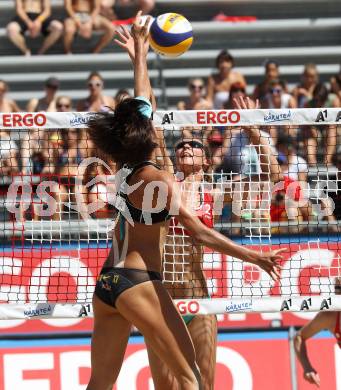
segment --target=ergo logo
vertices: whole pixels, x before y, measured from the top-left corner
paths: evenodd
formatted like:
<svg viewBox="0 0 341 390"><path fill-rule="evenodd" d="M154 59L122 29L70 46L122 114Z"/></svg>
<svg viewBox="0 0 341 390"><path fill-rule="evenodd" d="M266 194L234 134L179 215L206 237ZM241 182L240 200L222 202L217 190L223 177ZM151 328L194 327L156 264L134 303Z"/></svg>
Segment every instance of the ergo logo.
<svg viewBox="0 0 341 390"><path fill-rule="evenodd" d="M223 124L221 125L232 123L230 124L235 124L239 122L240 120L240 113L237 111L220 111L216 112L212 111L197 111L197 124Z"/></svg>
<svg viewBox="0 0 341 390"><path fill-rule="evenodd" d="M193 300L194 301L179 301L176 303L176 307L177 307L180 313L180 314L184 315L189 314L197 314L199 311L200 307L198 302Z"/></svg>
<svg viewBox="0 0 341 390"><path fill-rule="evenodd" d="M2 117L2 126L10 128L21 127L41 127L46 125L47 119L45 114L41 113L34 114L30 113L25 114L15 113L6 113L1 115Z"/></svg>

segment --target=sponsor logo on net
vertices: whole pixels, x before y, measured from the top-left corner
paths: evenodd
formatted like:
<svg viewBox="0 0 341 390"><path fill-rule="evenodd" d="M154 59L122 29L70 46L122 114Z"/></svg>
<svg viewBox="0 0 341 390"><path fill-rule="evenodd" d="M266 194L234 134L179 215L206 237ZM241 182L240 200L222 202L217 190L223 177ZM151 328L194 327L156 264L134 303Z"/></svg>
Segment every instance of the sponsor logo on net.
<svg viewBox="0 0 341 390"><path fill-rule="evenodd" d="M49 316L52 314L53 308L54 307L47 303L40 303L38 305L27 310L24 310L24 313L25 317L32 318L32 317Z"/></svg>
<svg viewBox="0 0 341 390"><path fill-rule="evenodd" d="M83 125L87 125L89 118L90 120L91 115L85 115L87 114L81 115L77 114L73 114L72 118L70 120L70 126L73 127L77 127Z"/></svg>
<svg viewBox="0 0 341 390"><path fill-rule="evenodd" d="M212 125L216 124L220 125L233 124L239 123L241 118L240 115L241 114L237 111L229 111L223 110L225 111L197 111L197 124L212 124Z"/></svg>
<svg viewBox="0 0 341 390"><path fill-rule="evenodd" d="M234 302L232 301L226 305L225 310L225 312L233 312L244 311L248 311L252 309L252 301L250 300L248 301Z"/></svg>
<svg viewBox="0 0 341 390"><path fill-rule="evenodd" d="M190 314L193 315L198 313L200 309L200 307L199 303L195 300L190 300L192 301L179 301L176 303L176 307L177 307L181 315L186 315Z"/></svg>
<svg viewBox="0 0 341 390"><path fill-rule="evenodd" d="M292 112L289 110L287 111L283 111L279 113L278 113L271 111L264 115L264 122L266 123L270 123L286 121L291 120L292 116Z"/></svg>
<svg viewBox="0 0 341 390"><path fill-rule="evenodd" d="M1 115L0 114L0 118L2 118L2 126L6 128L30 127L42 127L46 125L47 121L46 115L43 113L38 113L34 114L30 113L25 114L19 113L5 113Z"/></svg>

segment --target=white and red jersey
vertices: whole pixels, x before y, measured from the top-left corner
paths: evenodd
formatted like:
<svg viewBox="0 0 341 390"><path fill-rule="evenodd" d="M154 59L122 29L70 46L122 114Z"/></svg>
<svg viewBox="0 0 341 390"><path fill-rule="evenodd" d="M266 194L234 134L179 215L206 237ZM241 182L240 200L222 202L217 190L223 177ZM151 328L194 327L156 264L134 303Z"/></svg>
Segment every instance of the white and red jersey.
<svg viewBox="0 0 341 390"><path fill-rule="evenodd" d="M205 225L210 228L213 228L214 224L213 211L213 196L208 192L204 191L200 193L202 198L200 206L194 209L196 215L201 221ZM172 217L170 223L169 232L170 234L181 235L186 234L184 235L190 236L190 233L186 230L184 228L177 219L176 217Z"/></svg>

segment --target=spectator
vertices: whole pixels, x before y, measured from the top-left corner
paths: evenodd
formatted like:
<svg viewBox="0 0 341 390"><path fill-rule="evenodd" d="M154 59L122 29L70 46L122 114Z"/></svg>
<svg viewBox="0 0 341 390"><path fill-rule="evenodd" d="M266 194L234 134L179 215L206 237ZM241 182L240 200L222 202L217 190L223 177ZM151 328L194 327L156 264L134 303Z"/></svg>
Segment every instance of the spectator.
<svg viewBox="0 0 341 390"><path fill-rule="evenodd" d="M51 77L46 80L45 85L45 97L38 99L34 98L29 101L27 105L27 112L38 112L42 111L55 112L56 110L56 96L60 86L60 83L58 79L54 77Z"/></svg>
<svg viewBox="0 0 341 390"><path fill-rule="evenodd" d="M331 91L333 93L339 98L339 101L341 101L341 64L340 67L339 73L331 77L330 81Z"/></svg>
<svg viewBox="0 0 341 390"><path fill-rule="evenodd" d="M293 90L292 94L296 99L298 107L302 108L306 106L308 101L312 100L313 94L314 89L319 81L319 76L317 68L315 64L310 63L305 65L304 70L302 77L301 83Z"/></svg>
<svg viewBox="0 0 341 390"><path fill-rule="evenodd" d="M279 186L273 190L270 211L271 222L291 222L296 221L296 224L291 225L285 224L281 226L271 228L272 233L277 233L282 234L289 233L298 233L305 229L302 221L311 219L312 215L311 203L309 201L303 206L299 203L302 198L303 192L302 188L298 182L289 178L288 176L284 176L284 180L276 185Z"/></svg>
<svg viewBox="0 0 341 390"><path fill-rule="evenodd" d="M205 87L203 79L199 78L191 78L188 83L188 87L190 95L186 101L179 101L176 107L180 110L207 110L212 108L211 103L204 97L204 93Z"/></svg>
<svg viewBox="0 0 341 390"><path fill-rule="evenodd" d="M121 90L118 90L114 98L114 107L121 102L126 99L132 97L128 90L124 89L119 89Z"/></svg>
<svg viewBox="0 0 341 390"><path fill-rule="evenodd" d="M87 80L89 92L89 96L83 100L78 103L77 108L78 111L90 112L94 112L107 111L115 107L115 103L113 97L103 95L104 80L98 72L92 72L89 76Z"/></svg>
<svg viewBox="0 0 341 390"><path fill-rule="evenodd" d="M38 0L32 1L16 0L16 17L8 24L7 29L8 37L15 46L24 54L28 56L32 53L28 47L24 36L27 31L31 38L37 38L41 33L45 38L42 45L37 54L44 54L61 36L63 32L63 24L51 16L51 0Z"/></svg>
<svg viewBox="0 0 341 390"><path fill-rule="evenodd" d="M335 108L340 107L340 101L338 97L334 94L330 94L327 88L324 84L320 83L318 83L313 90L312 99L308 101L306 106L312 108Z"/></svg>
<svg viewBox="0 0 341 390"><path fill-rule="evenodd" d="M212 157L212 166L214 171L220 167L224 159L224 152L226 152L229 140L226 137L226 132L230 134L234 133L233 129L227 129L227 130L223 127L213 127L212 131L208 137L209 150ZM234 99L237 99L241 97L246 98L246 93L245 88L242 83L237 82L237 83L232 84L230 89L229 98L224 104L223 108L230 110L236 108L234 101Z"/></svg>
<svg viewBox="0 0 341 390"><path fill-rule="evenodd" d="M114 6L125 7L129 6L135 8L132 11L132 15L135 15L138 10L142 10L143 15L150 14L153 9L154 9L155 5L155 0L117 0L119 1L113 0L101 0L101 14L111 20L116 19L115 14L113 11Z"/></svg>
<svg viewBox="0 0 341 390"><path fill-rule="evenodd" d="M56 111L61 112L69 112L73 110L73 104L71 98L70 98L66 96L59 96L56 100Z"/></svg>
<svg viewBox="0 0 341 390"><path fill-rule="evenodd" d="M109 20L100 14L101 0L79 0L75 1L69 0L64 0L65 8L69 17L65 20L65 28L64 45L65 53L70 54L72 53L72 44L76 33L86 39L90 39L92 36L93 30L98 30L104 33L93 50L93 53L98 53L113 39L115 32L115 27Z"/></svg>
<svg viewBox="0 0 341 390"><path fill-rule="evenodd" d="M279 109L296 108L296 103L295 99L291 94L285 93L286 85L284 81L279 79L274 79L268 83L269 87L268 91L265 98L265 107L272 109Z"/></svg>
<svg viewBox="0 0 341 390"><path fill-rule="evenodd" d="M0 176L10 175L14 173L18 172L19 169L17 157L18 153L18 148L15 142L11 138L10 133L6 131L0 130Z"/></svg>
<svg viewBox="0 0 341 390"><path fill-rule="evenodd" d="M234 99L241 97L246 97L246 91L244 85L238 82L231 85L229 96L228 100L225 102L223 107L229 110L231 109L235 109Z"/></svg>
<svg viewBox="0 0 341 390"><path fill-rule="evenodd" d="M40 174L43 170L46 163L48 150L46 147L47 133L42 129L31 129L26 135L23 140L21 144L21 151L20 151L22 166L22 173L25 175L36 174Z"/></svg>
<svg viewBox="0 0 341 390"><path fill-rule="evenodd" d="M296 181L303 182L307 182L308 166L306 162L302 157L298 156L296 151L294 139L289 135L284 134L280 134L277 141L278 159L280 163L281 167L282 173L290 179Z"/></svg>
<svg viewBox="0 0 341 390"><path fill-rule="evenodd" d="M314 166L317 164L318 141L324 138L325 142L325 152L323 160L323 163L327 165L331 165L336 150L337 136L337 131L336 126L331 125L329 126L305 126L303 129L305 144L307 152L307 158L309 165ZM330 98L328 90L323 84L319 83L315 87L312 95L312 99L307 102L307 107L321 108L328 107L338 107L339 105L338 97Z"/></svg>
<svg viewBox="0 0 341 390"><path fill-rule="evenodd" d="M0 81L0 112L19 112L20 110L15 101L6 97L6 93L8 92L8 85L5 81L1 80Z"/></svg>
<svg viewBox="0 0 341 390"><path fill-rule="evenodd" d="M89 190L88 197L89 207L89 211L94 217L99 218L110 218L112 214L112 206L115 202L116 188L114 179L103 165L99 165L96 167L92 166L92 171L88 173L90 174L88 178L92 178L96 177L96 182ZM110 164L112 174L116 172L116 168L115 164Z"/></svg>
<svg viewBox="0 0 341 390"><path fill-rule="evenodd" d="M234 63L234 59L230 53L224 50L219 53L216 59L216 67L219 73L211 75L208 79L207 90L207 100L212 104L214 109L219 109L223 108L224 103L228 100L229 96L230 89L232 84L239 82L245 87L246 83L245 79L242 74L236 71L232 70Z"/></svg>
<svg viewBox="0 0 341 390"><path fill-rule="evenodd" d="M279 79L280 75L279 70L279 65L276 61L272 60L268 60L265 64L265 76L262 82L258 84L257 84L253 93L253 99L258 99L261 107L265 107L266 105L266 98L270 87L269 86L270 82L274 80Z"/></svg>

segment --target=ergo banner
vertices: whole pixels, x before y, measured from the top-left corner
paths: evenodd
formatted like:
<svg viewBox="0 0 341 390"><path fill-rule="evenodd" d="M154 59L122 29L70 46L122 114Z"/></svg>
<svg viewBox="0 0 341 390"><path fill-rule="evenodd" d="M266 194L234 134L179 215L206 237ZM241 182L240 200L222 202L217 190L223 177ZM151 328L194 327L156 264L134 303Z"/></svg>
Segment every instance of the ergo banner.
<svg viewBox="0 0 341 390"><path fill-rule="evenodd" d="M3 250L2 262L4 266L0 275L1 284L0 291L0 300L6 302L9 296L11 303L35 302L38 298L43 301L57 302L91 300L97 276L108 252L108 248L87 248L78 250L63 247L56 249L30 249L20 250L9 248ZM337 242L321 243L317 247L300 244L282 245L288 248L288 252L284 254L286 259L282 266L282 274L286 279L286 284L292 293L304 295L316 294L313 284L317 280L322 284L325 278L336 276L340 269L340 260L341 250ZM207 278L210 282L212 297L230 297L241 292L246 295L250 293L250 281L255 292L261 288L263 296L289 294L278 282L270 284L270 288L261 287L269 277L264 273L259 272L246 263L239 262L237 268L235 262L223 255L206 251L204 262L204 267ZM9 321L0 321L0 328L2 333L19 333L26 332L30 333L92 331L92 319L86 317L86 310L81 318L69 319L24 319ZM261 313L249 314L234 312L218 316L219 327L261 327L273 324L286 326L291 325L301 325L313 317L314 313L301 312L293 313L280 312L276 313ZM186 301L178 300L177 305L181 314L197 314L199 307L196 300ZM296 267L294 271L290 268L291 262L300 259L300 267ZM238 288L237 292L232 286L238 278ZM36 286L40 286L38 295ZM273 249L280 246L272 245ZM290 279L288 284L288 274Z"/></svg>

